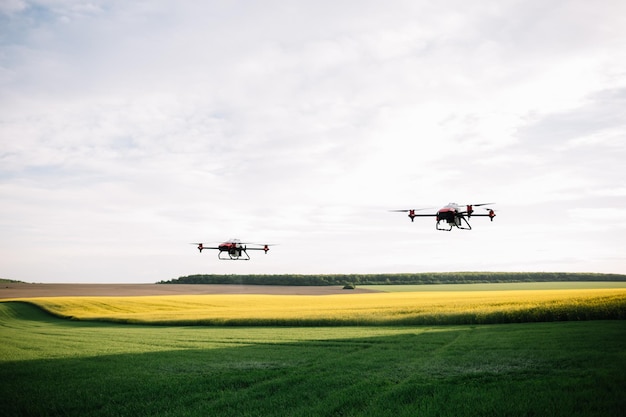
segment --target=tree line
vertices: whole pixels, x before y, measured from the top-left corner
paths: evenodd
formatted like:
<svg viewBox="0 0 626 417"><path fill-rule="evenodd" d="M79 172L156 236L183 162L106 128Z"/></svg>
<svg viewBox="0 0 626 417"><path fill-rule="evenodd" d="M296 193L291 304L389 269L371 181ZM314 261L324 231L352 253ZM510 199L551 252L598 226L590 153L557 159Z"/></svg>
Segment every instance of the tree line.
<svg viewBox="0 0 626 417"><path fill-rule="evenodd" d="M166 281L161 281L157 284L222 284L255 285L317 286L348 285L405 285L438 284L491 283L522 282L591 281L626 281L626 275L618 274L583 273L551 272L447 272L445 273L400 273L392 274L388 273L374 274L309 274L305 275L297 274L200 274L184 276Z"/></svg>

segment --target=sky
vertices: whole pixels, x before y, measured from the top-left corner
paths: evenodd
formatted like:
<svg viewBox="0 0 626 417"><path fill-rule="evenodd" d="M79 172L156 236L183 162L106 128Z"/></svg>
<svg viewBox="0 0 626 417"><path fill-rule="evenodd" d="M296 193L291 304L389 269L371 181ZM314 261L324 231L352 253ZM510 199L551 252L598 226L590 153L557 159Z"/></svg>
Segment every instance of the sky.
<svg viewBox="0 0 626 417"><path fill-rule="evenodd" d="M317 1L0 0L0 278L45 283L152 283L194 274L342 274L485 271L626 273L626 3L621 0L495 0ZM423 208L430 214L450 202L462 204L493 203L497 218L471 218L472 230L436 231L434 218L410 218L389 210ZM273 246L268 253L250 251L250 262L218 261L216 250L199 253L192 243L216 244L231 238Z"/></svg>

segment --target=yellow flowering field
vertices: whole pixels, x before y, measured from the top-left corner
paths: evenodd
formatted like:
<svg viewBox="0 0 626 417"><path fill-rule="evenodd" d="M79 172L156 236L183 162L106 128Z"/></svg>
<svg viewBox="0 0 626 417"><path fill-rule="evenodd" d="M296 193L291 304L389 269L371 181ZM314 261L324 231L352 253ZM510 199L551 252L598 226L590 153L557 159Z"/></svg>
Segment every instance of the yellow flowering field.
<svg viewBox="0 0 626 417"><path fill-rule="evenodd" d="M207 325L348 325L492 323L567 320L626 319L626 289L571 289L562 290L456 291L377 293L316 296L298 295L262 295L240 294L146 296L128 297L58 297L23 299L57 316L79 320L93 320L148 324Z"/></svg>

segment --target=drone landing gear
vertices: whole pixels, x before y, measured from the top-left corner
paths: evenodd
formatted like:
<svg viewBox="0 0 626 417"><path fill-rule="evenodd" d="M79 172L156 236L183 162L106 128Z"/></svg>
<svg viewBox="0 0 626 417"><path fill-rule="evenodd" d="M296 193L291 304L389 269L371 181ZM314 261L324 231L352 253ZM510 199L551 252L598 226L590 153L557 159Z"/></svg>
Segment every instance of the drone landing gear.
<svg viewBox="0 0 626 417"><path fill-rule="evenodd" d="M465 230L470 230L472 229L471 226L467 220L464 216L459 216L461 217L457 217L457 221L455 222L455 226L460 229Z"/></svg>
<svg viewBox="0 0 626 417"><path fill-rule="evenodd" d="M467 219L463 216L458 216L451 220L446 220L449 227L445 228L440 227L441 220L438 220L436 224L436 229L442 231L451 231L453 227L457 227L458 229L465 230L471 230L472 228Z"/></svg>
<svg viewBox="0 0 626 417"><path fill-rule="evenodd" d="M248 254L245 250L240 250L242 251L220 251L218 254L218 259L223 260L245 261L250 260L250 258ZM223 253L226 253L226 255L222 256Z"/></svg>
<svg viewBox="0 0 626 417"><path fill-rule="evenodd" d="M451 231L453 226L453 224L448 222L449 228L441 228L440 225L440 221L437 221L436 225L436 229L442 231Z"/></svg>

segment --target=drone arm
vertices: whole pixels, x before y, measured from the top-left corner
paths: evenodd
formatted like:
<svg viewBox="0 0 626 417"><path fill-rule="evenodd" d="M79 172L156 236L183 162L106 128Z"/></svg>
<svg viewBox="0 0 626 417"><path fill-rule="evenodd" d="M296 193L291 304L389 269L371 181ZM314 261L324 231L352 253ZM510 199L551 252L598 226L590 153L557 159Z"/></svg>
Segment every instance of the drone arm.
<svg viewBox="0 0 626 417"><path fill-rule="evenodd" d="M489 217L492 222L493 220L493 219L496 215L495 213L491 212L488 214L473 214L472 217Z"/></svg>
<svg viewBox="0 0 626 417"><path fill-rule="evenodd" d="M197 249L198 247L199 252L201 252L206 249L221 249L217 247L208 247L201 244L198 244Z"/></svg>
<svg viewBox="0 0 626 417"><path fill-rule="evenodd" d="M266 255L269 250L269 245L265 245L262 247L246 248L246 250L261 250L265 252Z"/></svg>

